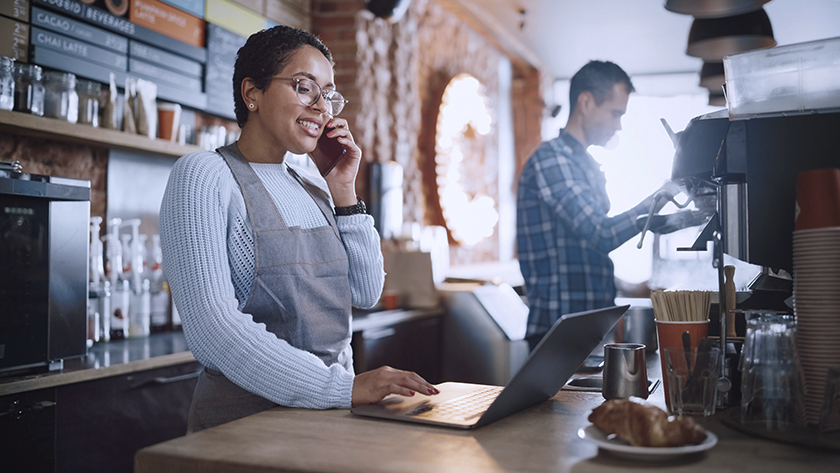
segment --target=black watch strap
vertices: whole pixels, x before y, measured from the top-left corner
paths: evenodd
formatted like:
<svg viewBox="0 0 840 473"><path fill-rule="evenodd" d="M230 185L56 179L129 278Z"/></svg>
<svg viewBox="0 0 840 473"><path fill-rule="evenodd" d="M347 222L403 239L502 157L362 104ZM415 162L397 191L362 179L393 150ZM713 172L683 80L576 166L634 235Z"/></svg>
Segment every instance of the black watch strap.
<svg viewBox="0 0 840 473"><path fill-rule="evenodd" d="M364 202L361 198L357 196L357 203L353 205L344 207L335 207L334 212L336 216L346 216L360 214L366 214L366 206Z"/></svg>

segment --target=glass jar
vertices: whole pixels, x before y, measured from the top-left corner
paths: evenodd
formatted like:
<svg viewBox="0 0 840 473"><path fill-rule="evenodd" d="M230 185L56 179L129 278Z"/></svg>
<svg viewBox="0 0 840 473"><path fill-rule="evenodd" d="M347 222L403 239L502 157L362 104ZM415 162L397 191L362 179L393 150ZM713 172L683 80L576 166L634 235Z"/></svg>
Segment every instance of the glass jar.
<svg viewBox="0 0 840 473"><path fill-rule="evenodd" d="M14 84L13 71L14 59L0 55L0 109L5 110L12 110L14 106Z"/></svg>
<svg viewBox="0 0 840 473"><path fill-rule="evenodd" d="M99 104L101 84L98 82L83 80L77 80L76 86L76 90L78 94L78 123L90 125L94 127L99 127Z"/></svg>
<svg viewBox="0 0 840 473"><path fill-rule="evenodd" d="M40 66L29 64L16 63L14 67L15 96L14 103L14 110L40 116L44 116L44 106L45 88L42 82L42 70Z"/></svg>
<svg viewBox="0 0 840 473"><path fill-rule="evenodd" d="M73 73L55 72L47 72L45 75L45 83L46 91L44 112L45 110L45 116L66 121L70 123L76 123L78 119L79 98L75 89L76 85L76 77Z"/></svg>

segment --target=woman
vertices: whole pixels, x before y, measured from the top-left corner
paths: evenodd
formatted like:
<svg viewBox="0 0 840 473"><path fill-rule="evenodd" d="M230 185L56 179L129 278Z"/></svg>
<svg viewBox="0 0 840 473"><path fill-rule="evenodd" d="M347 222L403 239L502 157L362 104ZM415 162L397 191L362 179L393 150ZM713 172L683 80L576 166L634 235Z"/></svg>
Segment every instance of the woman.
<svg viewBox="0 0 840 473"><path fill-rule="evenodd" d="M378 234L354 191L361 153L344 119L336 117L346 101L334 90L332 56L326 47L312 34L282 25L253 34L238 52L233 76L236 117L242 131L238 142L211 152L192 153L181 158L172 170L161 207L160 230L165 270L191 352L206 367L199 378L190 412L188 431L193 432L281 405L311 408L343 408L378 401L390 394L437 394L437 390L416 374L384 367L354 376L350 343L351 306L372 307L380 297L384 276ZM286 153L309 154L319 166L326 158L318 140L328 127L327 137L334 138L346 151L324 181L286 163Z"/></svg>

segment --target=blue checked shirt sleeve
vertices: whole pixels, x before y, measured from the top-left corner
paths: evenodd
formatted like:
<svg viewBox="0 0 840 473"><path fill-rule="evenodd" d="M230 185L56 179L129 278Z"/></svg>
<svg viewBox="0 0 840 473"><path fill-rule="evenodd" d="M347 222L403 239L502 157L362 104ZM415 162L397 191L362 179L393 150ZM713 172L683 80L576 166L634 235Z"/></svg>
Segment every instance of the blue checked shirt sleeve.
<svg viewBox="0 0 840 473"><path fill-rule="evenodd" d="M595 196L603 194L603 190L596 189L584 170L564 156L559 158L540 160L542 172L536 174L540 197L580 238L604 253L608 253L618 247L638 233L635 223L638 216L646 214L650 205L650 198L623 213L612 217L607 217L608 201L601 206Z"/></svg>

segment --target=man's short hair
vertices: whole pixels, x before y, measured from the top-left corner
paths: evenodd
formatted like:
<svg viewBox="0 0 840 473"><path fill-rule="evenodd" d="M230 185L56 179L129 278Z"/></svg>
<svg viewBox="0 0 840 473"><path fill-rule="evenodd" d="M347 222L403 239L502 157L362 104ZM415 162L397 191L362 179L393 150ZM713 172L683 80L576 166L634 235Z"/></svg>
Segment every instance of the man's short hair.
<svg viewBox="0 0 840 473"><path fill-rule="evenodd" d="M616 64L608 61L598 61L592 60L575 73L571 80L569 96L570 100L570 108L569 117L573 114L576 108L578 98L582 92L589 91L593 96L597 105L602 104L611 94L615 83L623 83L626 87L628 93L633 93L635 89L629 77L624 70Z"/></svg>

